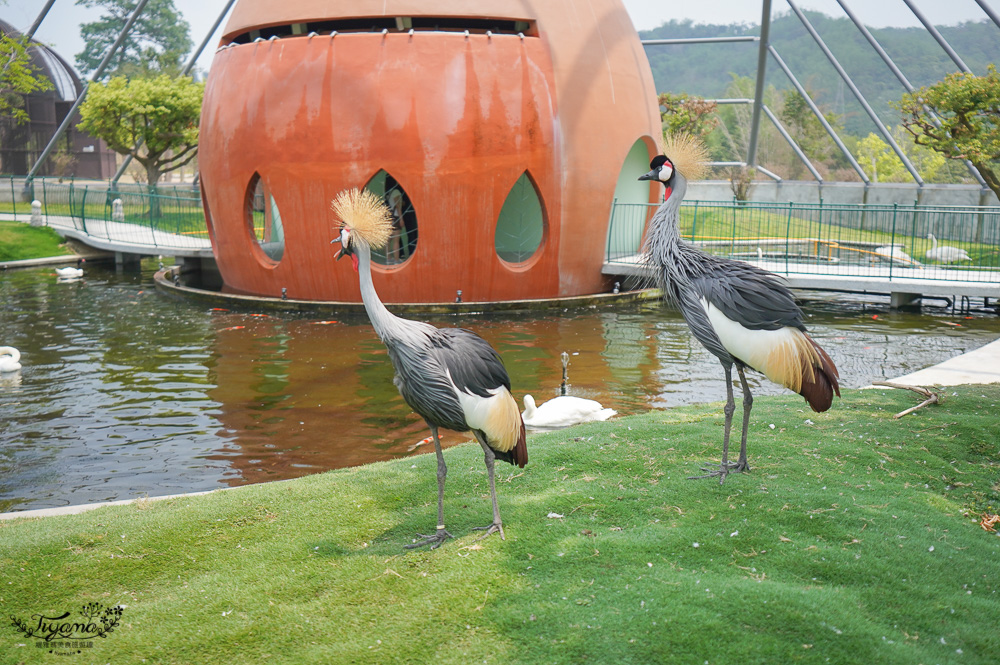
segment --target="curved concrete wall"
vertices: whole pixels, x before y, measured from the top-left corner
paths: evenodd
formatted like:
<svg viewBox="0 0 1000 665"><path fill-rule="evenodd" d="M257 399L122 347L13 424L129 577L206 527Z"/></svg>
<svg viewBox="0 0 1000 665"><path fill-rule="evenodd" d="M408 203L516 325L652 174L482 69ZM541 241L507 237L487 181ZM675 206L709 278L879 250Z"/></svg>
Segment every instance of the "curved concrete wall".
<svg viewBox="0 0 1000 665"><path fill-rule="evenodd" d="M825 203L859 205L865 202L872 205L912 205L916 202L921 205L974 206L995 206L1000 204L995 194L976 185L936 184L925 185L922 190L913 183L873 183L869 188L866 202L865 185L860 182L827 182L821 186L813 181L781 181L758 180L750 187L750 201L783 203L788 202L818 204L821 196ZM733 201L733 194L728 181L705 181L690 182L686 200L721 201Z"/></svg>

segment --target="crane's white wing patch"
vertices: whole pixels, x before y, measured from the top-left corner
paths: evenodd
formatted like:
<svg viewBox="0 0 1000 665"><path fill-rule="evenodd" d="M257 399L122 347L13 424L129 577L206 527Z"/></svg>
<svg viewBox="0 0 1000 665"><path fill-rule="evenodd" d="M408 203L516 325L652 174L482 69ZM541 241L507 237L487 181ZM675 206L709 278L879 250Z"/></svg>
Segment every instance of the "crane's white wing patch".
<svg viewBox="0 0 1000 665"><path fill-rule="evenodd" d="M521 419L517 404L510 392L503 386L487 390L489 397L483 397L458 389L452 380L452 385L465 416L469 428L484 432L490 446L502 452L507 452L515 446L519 438Z"/></svg>
<svg viewBox="0 0 1000 665"><path fill-rule="evenodd" d="M763 373L771 380L797 392L801 389L804 373L813 372L812 368L818 361L815 351L805 335L798 328L786 327L775 330L749 329L725 316L719 309L702 299L702 303L711 324L726 350L733 356L749 366Z"/></svg>

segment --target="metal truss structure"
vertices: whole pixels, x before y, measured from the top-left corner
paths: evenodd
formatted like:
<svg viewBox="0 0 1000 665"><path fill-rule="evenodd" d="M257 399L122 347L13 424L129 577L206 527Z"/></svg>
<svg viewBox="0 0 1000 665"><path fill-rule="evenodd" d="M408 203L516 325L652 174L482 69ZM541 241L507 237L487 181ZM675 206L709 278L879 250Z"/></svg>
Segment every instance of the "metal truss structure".
<svg viewBox="0 0 1000 665"><path fill-rule="evenodd" d="M795 89L805 100L812 112L866 186L872 184L870 179L789 67L769 40L772 0L762 0L762 14L759 36L641 40L644 46L696 44L727 42L753 42L758 44L758 59L754 99L717 99L705 100L721 104L751 104L753 108L748 153L744 162L713 162L713 166L733 166L754 168L772 179L780 181L780 177L760 167L757 161L757 149L761 117L766 115L818 183L823 184L822 177L773 112L763 103L764 83L769 54ZM874 124L881 136L901 161L920 189L926 184L854 82L794 0L786 0L788 5ZM871 33L848 6L845 0L836 0L851 21L908 93L916 90ZM902 0L918 20L963 73L971 71L961 58L935 27L910 0ZM984 0L974 0L999 29L1000 19ZM985 192L988 188L980 173L967 159L966 167Z"/></svg>
<svg viewBox="0 0 1000 665"><path fill-rule="evenodd" d="M753 108L748 153L744 162L717 162L712 165L751 167L780 182L780 177L757 164L757 149L761 117L766 115L818 183L823 183L822 177L777 117L763 102L765 76L769 54L799 94L804 98L812 112L866 186L871 184L870 178L851 153L769 39L772 0L762 0L762 12L759 36L641 40L644 47L729 42L752 42L758 44L758 61L755 80L755 95L753 99L720 99L708 100L720 104L751 104ZM923 187L924 181L852 79L794 0L786 0L788 5L872 121L883 138L900 160L918 186ZM79 106L86 97L87 86L99 78L149 0L139 0L119 36L91 77L63 122L37 160L26 180L28 188L41 165L52 151ZM848 17L894 75L904 90L911 93L915 89L889 55L843 0L836 0ZM969 68L936 28L910 0L902 0L913 14L962 72L971 72ZM188 74L236 0L228 0L215 22L184 68L183 73ZM983 0L974 0L999 29L1000 16ZM29 39L52 7L54 0L48 0L27 35ZM988 187L978 171L967 159L965 164L970 173L985 191ZM114 176L113 182L118 182L129 162L128 158Z"/></svg>

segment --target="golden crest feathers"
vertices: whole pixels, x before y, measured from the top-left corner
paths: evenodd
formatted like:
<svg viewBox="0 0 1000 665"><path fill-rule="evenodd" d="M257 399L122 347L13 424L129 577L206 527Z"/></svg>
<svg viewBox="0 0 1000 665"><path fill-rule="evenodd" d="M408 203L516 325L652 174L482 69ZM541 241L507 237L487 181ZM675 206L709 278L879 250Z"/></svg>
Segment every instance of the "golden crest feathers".
<svg viewBox="0 0 1000 665"><path fill-rule="evenodd" d="M373 248L382 248L388 241L392 228L391 212L383 199L366 189L354 188L340 192L330 204L336 217L356 236Z"/></svg>
<svg viewBox="0 0 1000 665"><path fill-rule="evenodd" d="M709 169L707 148L701 139L686 133L664 134L664 153L670 160L676 169L682 173L686 179L690 181L702 179L707 175Z"/></svg>

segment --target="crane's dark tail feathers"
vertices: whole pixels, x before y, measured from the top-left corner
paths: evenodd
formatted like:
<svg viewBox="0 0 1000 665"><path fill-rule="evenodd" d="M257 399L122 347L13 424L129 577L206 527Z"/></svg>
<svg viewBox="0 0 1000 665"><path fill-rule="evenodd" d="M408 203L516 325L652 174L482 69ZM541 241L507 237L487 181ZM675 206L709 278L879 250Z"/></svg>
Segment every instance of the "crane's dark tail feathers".
<svg viewBox="0 0 1000 665"><path fill-rule="evenodd" d="M522 468L527 464L528 456L526 442L526 433L525 426L522 419L520 426L519 438L513 450L513 458L510 463Z"/></svg>
<svg viewBox="0 0 1000 665"><path fill-rule="evenodd" d="M806 336L816 355L812 358L803 358L803 363L808 363L808 367L803 370L801 388L798 392L804 397L814 411L821 412L828 410L832 404L834 393L839 397L839 374L833 362L829 356L814 340Z"/></svg>
<svg viewBox="0 0 1000 665"><path fill-rule="evenodd" d="M519 437L513 448L507 451L500 451L493 447L496 458L505 461L522 468L527 464L528 458L526 442L526 431L522 420L520 426Z"/></svg>

